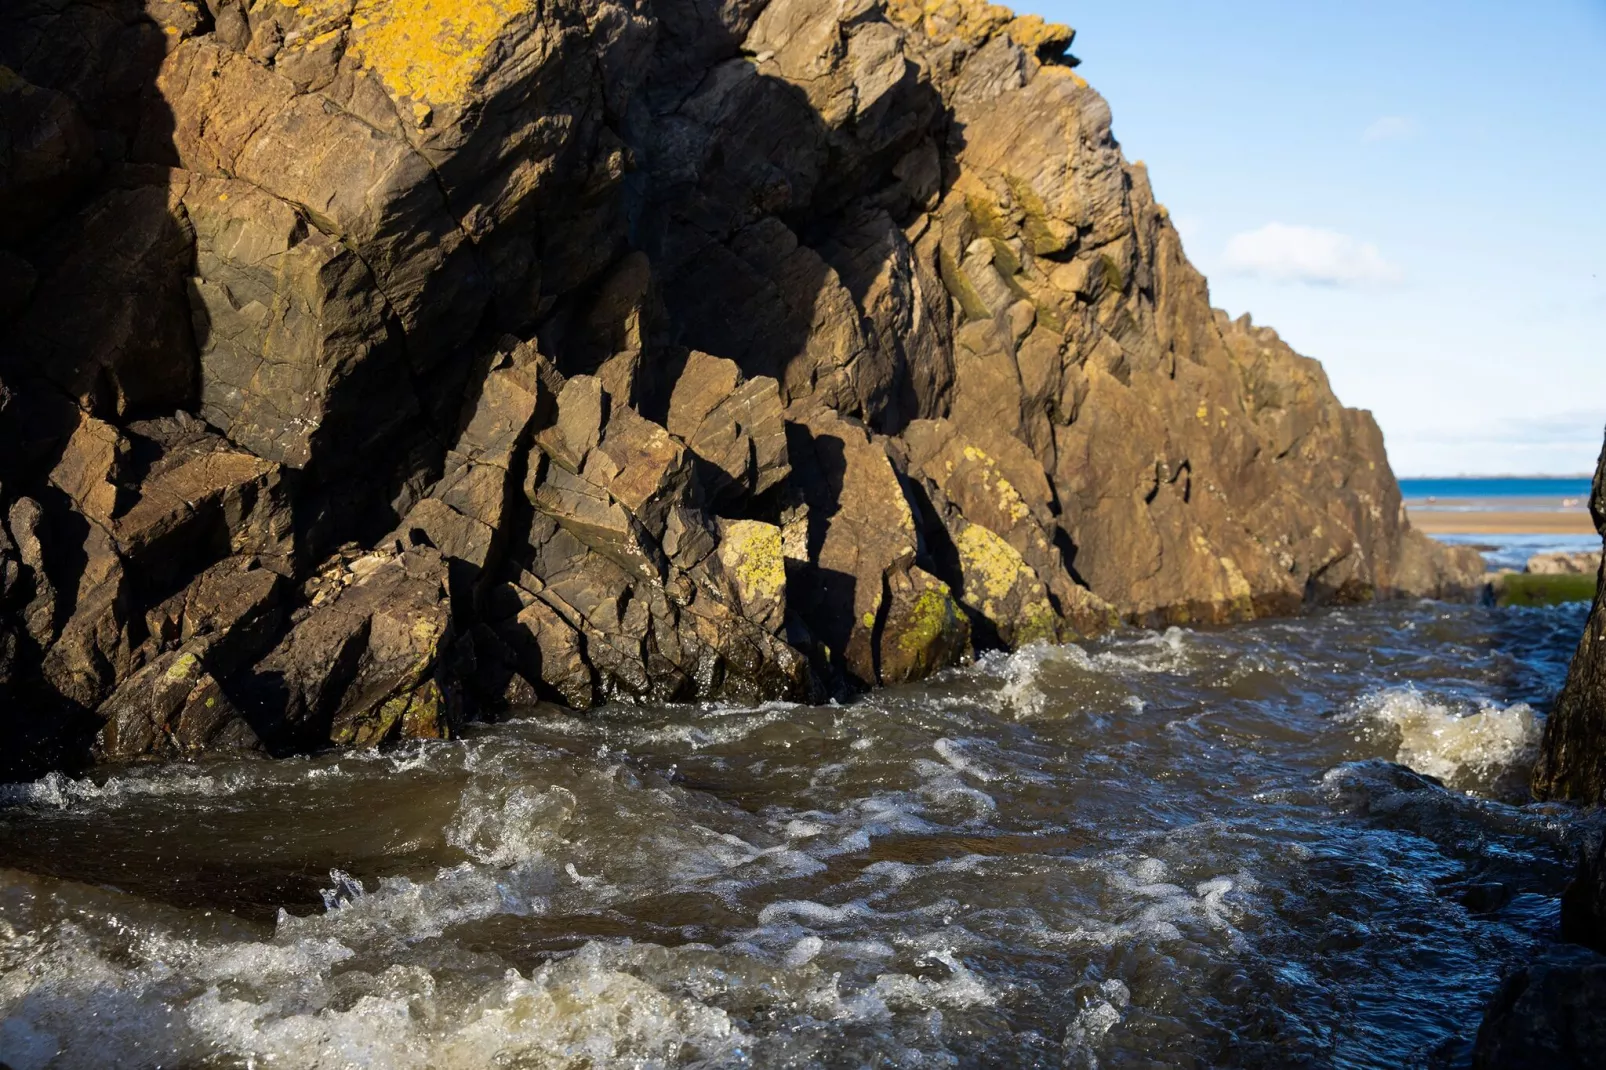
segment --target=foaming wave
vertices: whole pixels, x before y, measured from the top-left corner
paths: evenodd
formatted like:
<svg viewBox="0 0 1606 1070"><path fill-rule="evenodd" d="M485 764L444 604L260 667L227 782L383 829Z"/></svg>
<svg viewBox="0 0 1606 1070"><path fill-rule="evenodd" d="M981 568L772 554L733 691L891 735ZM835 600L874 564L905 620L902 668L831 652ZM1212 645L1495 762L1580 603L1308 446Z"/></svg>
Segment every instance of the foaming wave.
<svg viewBox="0 0 1606 1070"><path fill-rule="evenodd" d="M158 796L187 796L220 797L245 789L251 782L245 772L238 772L217 776L199 773L182 766L169 766L147 772L110 777L102 781L72 778L55 771L34 782L0 785L0 803L58 809L65 809L84 804L116 805L131 799Z"/></svg>
<svg viewBox="0 0 1606 1070"><path fill-rule="evenodd" d="M1050 696L1044 684L1053 685L1055 672L1062 671L1118 681L1149 675L1186 673L1195 667L1196 656L1187 631L1173 626L1162 633L1118 637L1093 652L1075 642L1060 645L1032 644L1007 654L995 653L983 656L972 669L962 670L986 681L994 681L1000 705L1018 718L1032 718L1046 713L1050 706ZM1121 701L1132 706L1131 696Z"/></svg>
<svg viewBox="0 0 1606 1070"><path fill-rule="evenodd" d="M1477 707L1434 701L1413 688L1391 688L1364 698L1350 718L1360 724L1363 737L1395 746L1394 760L1459 789L1487 792L1531 767L1541 736L1540 720L1525 702L1504 708L1487 702Z"/></svg>

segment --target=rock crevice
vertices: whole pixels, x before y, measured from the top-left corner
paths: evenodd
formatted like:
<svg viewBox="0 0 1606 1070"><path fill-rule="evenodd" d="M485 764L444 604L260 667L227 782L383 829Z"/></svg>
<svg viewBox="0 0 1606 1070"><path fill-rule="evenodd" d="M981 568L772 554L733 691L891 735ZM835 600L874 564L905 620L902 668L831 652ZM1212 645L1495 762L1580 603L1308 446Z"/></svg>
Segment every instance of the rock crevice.
<svg viewBox="0 0 1606 1070"><path fill-rule="evenodd" d="M1452 593L1476 585L1479 566L1410 530L1375 422L1338 404L1320 370L1266 329L1216 313L1142 167L1124 159L1104 100L1075 73L1071 30L989 4L748 0L713 7L676 0L302 0L19 0L0 15L0 188L21 207L0 229L0 686L10 775L88 759L298 750L450 733L463 718L531 702L809 699L919 679L990 647L1070 640L1117 624L1236 620L1325 601Z"/></svg>

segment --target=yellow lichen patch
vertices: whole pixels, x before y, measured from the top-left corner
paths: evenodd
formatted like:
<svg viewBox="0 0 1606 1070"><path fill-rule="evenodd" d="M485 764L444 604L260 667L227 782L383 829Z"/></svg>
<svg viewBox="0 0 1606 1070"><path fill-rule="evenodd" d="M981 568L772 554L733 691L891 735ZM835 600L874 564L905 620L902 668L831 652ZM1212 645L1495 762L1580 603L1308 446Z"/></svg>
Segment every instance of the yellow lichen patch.
<svg viewBox="0 0 1606 1070"><path fill-rule="evenodd" d="M165 676L170 680L177 681L190 678L199 666L199 660L194 653L187 652L180 655L168 669Z"/></svg>
<svg viewBox="0 0 1606 1070"><path fill-rule="evenodd" d="M1058 636L1057 617L1036 574L1015 549L995 533L972 522L963 526L954 539L964 579L965 601L998 626L1018 646L1037 641L1055 641ZM1008 601L1013 594L1016 601L1012 611Z"/></svg>
<svg viewBox="0 0 1606 1070"><path fill-rule="evenodd" d="M535 0L360 0L352 18L352 43L365 65L376 71L393 97L438 105L466 104L495 47L511 23L535 10Z"/></svg>
<svg viewBox="0 0 1606 1070"><path fill-rule="evenodd" d="M999 509L1015 523L1021 523L1029 518L1030 511L1019 492L999 471L992 457L973 445L967 444L963 450L964 459L983 466L983 481L985 489L993 496Z"/></svg>
<svg viewBox="0 0 1606 1070"><path fill-rule="evenodd" d="M891 0L886 13L893 19L908 25L918 25L930 37L940 44L956 37L978 46L1003 30L1015 17L1009 8L982 0Z"/></svg>
<svg viewBox="0 0 1606 1070"><path fill-rule="evenodd" d="M1007 25L1006 32L1015 43L1027 51L1037 54L1047 53L1057 55L1069 48L1075 36L1075 31L1066 25L1046 22L1040 15L1028 14L1014 19Z"/></svg>
<svg viewBox="0 0 1606 1070"><path fill-rule="evenodd" d="M1017 552L995 533L977 524L966 524L954 540L964 574L967 599L980 602L979 608L990 617L994 601L1007 597L1027 566Z"/></svg>
<svg viewBox="0 0 1606 1070"><path fill-rule="evenodd" d="M905 631L897 638L900 649L911 657L923 660L944 636L961 627L963 620L946 584L933 579L930 585L923 591L908 614Z"/></svg>
<svg viewBox="0 0 1606 1070"><path fill-rule="evenodd" d="M720 560L745 606L766 605L780 601L785 595L785 559L781 529L772 524L751 520L734 520L721 523Z"/></svg>

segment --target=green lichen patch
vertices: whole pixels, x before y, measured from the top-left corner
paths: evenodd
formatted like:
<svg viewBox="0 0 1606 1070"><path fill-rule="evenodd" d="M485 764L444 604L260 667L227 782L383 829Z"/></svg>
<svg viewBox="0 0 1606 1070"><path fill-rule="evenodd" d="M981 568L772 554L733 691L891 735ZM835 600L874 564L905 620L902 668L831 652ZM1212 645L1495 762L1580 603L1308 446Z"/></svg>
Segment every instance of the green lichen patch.
<svg viewBox="0 0 1606 1070"><path fill-rule="evenodd" d="M992 315L980 294L966 276L953 256L946 248L940 248L938 256L939 274L946 289L959 306L966 320L987 320Z"/></svg>
<svg viewBox="0 0 1606 1070"><path fill-rule="evenodd" d="M1496 577L1491 584L1497 604L1501 606L1538 607L1593 600L1596 594L1596 577L1591 574L1566 574L1552 575L1521 573L1512 573Z"/></svg>

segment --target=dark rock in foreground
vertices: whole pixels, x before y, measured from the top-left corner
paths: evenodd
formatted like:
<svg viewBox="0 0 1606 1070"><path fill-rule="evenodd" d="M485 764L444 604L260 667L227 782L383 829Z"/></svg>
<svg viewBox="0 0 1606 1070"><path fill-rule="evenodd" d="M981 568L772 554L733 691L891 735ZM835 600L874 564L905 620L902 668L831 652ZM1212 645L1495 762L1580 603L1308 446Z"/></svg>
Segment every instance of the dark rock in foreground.
<svg viewBox="0 0 1606 1070"><path fill-rule="evenodd" d="M750 0L708 7L663 0L458 0L432 5L178 3L174 0L18 0L0 14L0 185L14 209L0 227L0 745L13 775L88 758L179 757L222 748L272 752L449 733L463 716L543 699L564 702L804 699L921 678L987 648L1084 636L1115 623L1218 622L1372 597L1454 594L1479 584L1477 554L1444 550L1409 528L1375 422L1337 403L1321 370L1266 329L1216 313L1143 169L1122 157L1105 103L1072 69L1071 30L989 5Z"/></svg>
<svg viewBox="0 0 1606 1070"><path fill-rule="evenodd" d="M1505 978L1477 1034L1473 1064L1476 1070L1593 1070L1606 1065L1606 958L1581 949L1560 948Z"/></svg>
<svg viewBox="0 0 1606 1070"><path fill-rule="evenodd" d="M1594 605L1562 692L1546 722L1540 758L1533 775L1533 793L1540 798L1569 799L1588 804L1606 804L1606 562L1599 566ZM1595 478L1590 506L1597 527L1606 539L1606 450L1603 450Z"/></svg>

